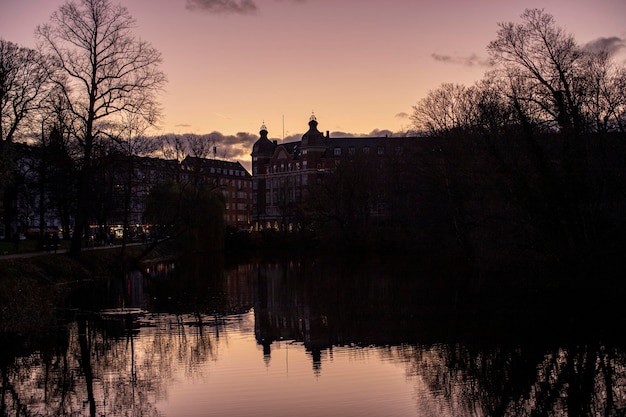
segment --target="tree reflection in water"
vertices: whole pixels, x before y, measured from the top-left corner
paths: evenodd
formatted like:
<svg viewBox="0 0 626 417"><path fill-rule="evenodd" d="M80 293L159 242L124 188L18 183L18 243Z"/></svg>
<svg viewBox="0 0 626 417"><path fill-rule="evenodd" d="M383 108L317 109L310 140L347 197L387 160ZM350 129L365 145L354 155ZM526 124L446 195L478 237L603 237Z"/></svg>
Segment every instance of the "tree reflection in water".
<svg viewBox="0 0 626 417"><path fill-rule="evenodd" d="M408 359L409 374L423 378L432 393L438 393L450 415L483 416L570 416L623 415L626 405L626 373L623 349L601 347L579 346L571 348L555 348L542 353L537 349L493 349L476 351L461 345L435 345L428 347L424 346L402 350L402 354Z"/></svg>
<svg viewBox="0 0 626 417"><path fill-rule="evenodd" d="M324 376L324 365L334 350L354 352L352 361L370 348L384 361L402 364L406 371L406 383L414 384L415 404L412 415L465 416L609 416L626 414L626 361L623 343L586 327L573 338L552 337L540 314L508 314L504 318L478 312L494 308L464 303L452 291L425 276L412 272L408 264L373 259L356 263L326 262L322 260L260 260L230 265L208 258L188 259L172 268L150 267L157 275L131 274L123 281L101 284L77 290L77 297L66 301L66 319L43 336L7 338L0 349L1 395L0 416L16 415L155 416L182 367L185 379L204 380L211 369L205 365L220 362L220 354L235 343L228 335L253 333L261 350L258 360L269 364L272 352L295 342L304 348L292 352L308 351L312 374ZM619 316L615 316L615 323L606 328L618 333Z"/></svg>

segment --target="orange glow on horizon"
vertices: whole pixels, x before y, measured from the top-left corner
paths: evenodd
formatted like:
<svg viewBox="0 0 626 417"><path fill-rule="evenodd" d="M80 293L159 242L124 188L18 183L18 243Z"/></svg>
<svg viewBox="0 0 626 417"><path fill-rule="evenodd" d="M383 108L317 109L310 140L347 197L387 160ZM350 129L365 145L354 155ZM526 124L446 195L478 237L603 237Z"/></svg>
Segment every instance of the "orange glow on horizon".
<svg viewBox="0 0 626 417"><path fill-rule="evenodd" d="M506 2L476 0L451 2L399 0L384 2L309 0L293 1L251 0L255 7L229 10L186 8L185 3L165 0L121 0L137 22L136 35L151 43L163 54L163 70L170 80L161 97L164 116L155 134L220 132L227 136L242 132L257 134L262 121L267 125L271 137L277 139L306 132L309 113L314 109L320 122L320 130L353 134L367 134L377 129L395 132L405 131L411 126L407 116L416 102L445 81L469 85L481 78L486 70L486 45L496 37L498 22L517 21L525 8L542 7L581 44L602 37L616 36L626 40L623 18L626 14L626 3L620 0L573 3L569 0ZM3 2L0 6L0 38L26 46L35 47L34 28L47 21L64 0L51 0L42 5L36 0L23 0L19 2Z"/></svg>

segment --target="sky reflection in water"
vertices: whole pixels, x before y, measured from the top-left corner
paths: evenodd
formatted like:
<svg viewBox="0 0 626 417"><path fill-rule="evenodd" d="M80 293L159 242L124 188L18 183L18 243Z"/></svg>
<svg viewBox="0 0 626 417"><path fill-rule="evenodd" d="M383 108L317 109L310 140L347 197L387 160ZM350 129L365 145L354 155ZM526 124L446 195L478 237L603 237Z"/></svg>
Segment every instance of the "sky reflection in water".
<svg viewBox="0 0 626 417"><path fill-rule="evenodd" d="M408 378L402 362L390 348L360 347L339 347L322 352L321 366L314 365L312 356L300 342L284 341L273 343L271 355L264 354L263 347L257 344L253 330L255 313L251 312L237 317L240 321L220 330L220 337L209 336L212 349L210 357L203 363L187 364L179 362L172 375L173 381L169 384L167 400L158 402L156 407L167 415L201 416L209 415L256 416L317 416L322 415L355 416L407 416L414 415L415 406L413 378Z"/></svg>
<svg viewBox="0 0 626 417"><path fill-rule="evenodd" d="M619 334L620 316L595 316L585 319L599 325L604 317L604 334L582 322L588 311L568 325L562 315L548 314L550 310L503 308L501 304L463 303L466 294L438 286L437 281L411 272L411 264L368 260L348 265L318 261L251 262L227 266L214 259L195 259L181 263L153 265L146 269L150 276L134 273L121 280L80 287L65 306L66 318L46 337L24 337L13 344L4 344L0 356L2 391L1 415L212 416L506 416L543 415L566 416L611 415L626 411L626 358Z"/></svg>

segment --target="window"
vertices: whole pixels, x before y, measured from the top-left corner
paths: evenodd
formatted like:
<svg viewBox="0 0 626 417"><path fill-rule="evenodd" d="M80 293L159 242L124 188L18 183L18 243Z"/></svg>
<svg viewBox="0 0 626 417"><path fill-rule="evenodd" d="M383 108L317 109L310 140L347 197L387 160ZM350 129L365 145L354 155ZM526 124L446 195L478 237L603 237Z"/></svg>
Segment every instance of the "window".
<svg viewBox="0 0 626 417"><path fill-rule="evenodd" d="M401 146L397 146L395 149L395 153L398 157L399 156L403 154L403 147Z"/></svg>
<svg viewBox="0 0 626 417"><path fill-rule="evenodd" d="M334 150L334 155L337 156L341 156L341 148L339 147L335 147Z"/></svg>
<svg viewBox="0 0 626 417"><path fill-rule="evenodd" d="M363 154L368 154L370 153L370 149L369 146L365 146L363 149Z"/></svg>
<svg viewBox="0 0 626 417"><path fill-rule="evenodd" d="M354 146L350 146L348 149L349 156L350 155L355 155L355 148Z"/></svg>
<svg viewBox="0 0 626 417"><path fill-rule="evenodd" d="M379 156L384 155L385 151L384 153L384 148L383 146L379 146L377 150L377 153Z"/></svg>

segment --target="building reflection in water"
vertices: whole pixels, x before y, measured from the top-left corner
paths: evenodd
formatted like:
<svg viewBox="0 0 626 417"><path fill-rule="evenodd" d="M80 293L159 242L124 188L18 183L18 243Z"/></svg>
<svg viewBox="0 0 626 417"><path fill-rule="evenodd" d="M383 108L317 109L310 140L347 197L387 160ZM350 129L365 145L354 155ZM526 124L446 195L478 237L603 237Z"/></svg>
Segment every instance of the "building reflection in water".
<svg viewBox="0 0 626 417"><path fill-rule="evenodd" d="M418 376L432 392L440 393L447 402L450 415L594 415L598 409L609 414L626 410L626 357L617 325L620 321L610 313L586 311L568 318L562 310L520 311L492 313L489 305L468 310L458 306L458 295L411 274L406 264L395 264L375 259L353 263L289 260L251 263L225 275L231 297L254 302L255 334L266 361L271 357L273 343L288 340L302 342L311 358L314 374L321 374L323 353L337 347L390 346L395 359L406 363L407 375ZM595 331L589 332L588 322L595 323ZM245 276L251 277L244 286Z"/></svg>
<svg viewBox="0 0 626 417"><path fill-rule="evenodd" d="M64 307L65 315L58 326L28 338L4 340L0 349L1 415L130 415L158 415L162 407L185 407L184 402L174 404L173 383L181 378L192 381L210 380L212 375L220 375L212 389L221 395L238 397L232 390L250 383L259 362L271 373L280 367L273 354L307 374L323 378L333 369L359 364L372 357L366 383L374 386L387 384L380 365L392 363L403 368L402 386L413 384L413 395L394 397L398 407L402 399L414 402L410 409L400 408L397 415L474 416L560 415L565 416L622 415L626 410L626 349L618 336L624 313L586 312L571 323L580 327L574 334L561 311L523 311L518 315L499 305L496 315L492 304L466 308L454 291L438 285L438 281L414 272L410 263L373 258L342 262L313 259L256 260L242 263L226 263L224 259L205 256L167 264L156 264L126 275L123 279L79 287ZM362 400L357 393L349 393L350 386L367 387L350 375L336 383L337 395ZM301 372L285 382L275 378L268 392L277 389L292 393L295 385L307 379ZM253 333L258 347L240 357L230 358ZM261 404L278 403L264 391L254 398ZM392 395L381 388L374 395ZM298 393L301 401L315 399ZM286 404L286 398L279 391L280 403ZM269 407L266 415L277 415Z"/></svg>

